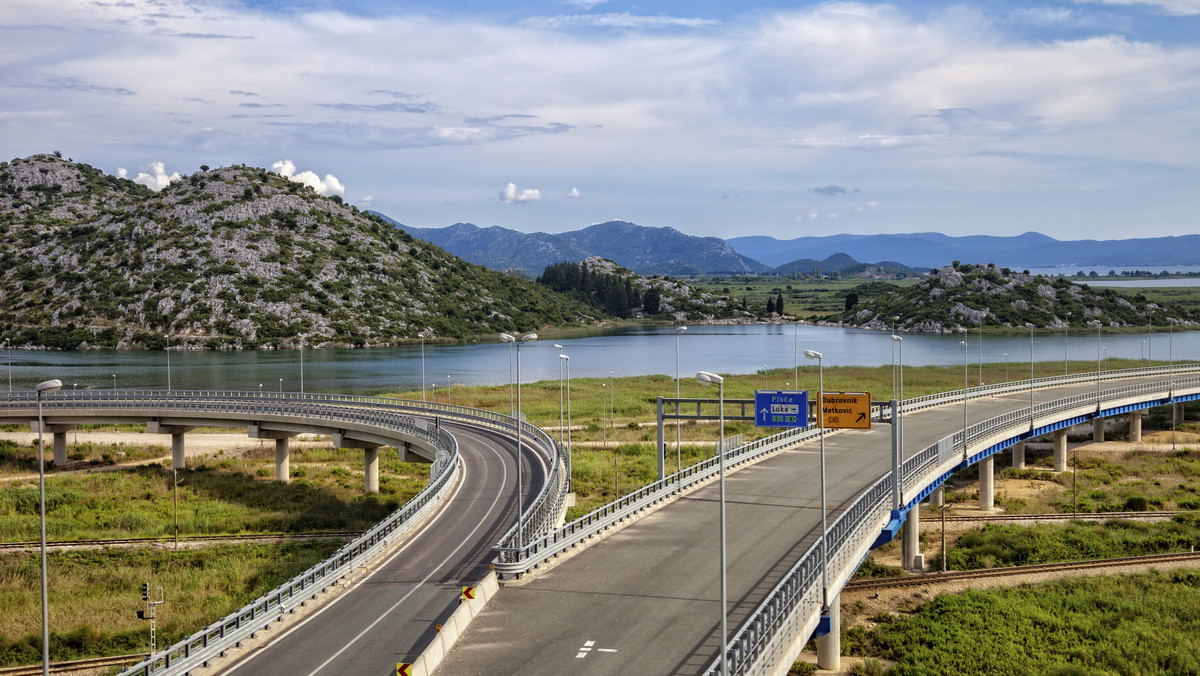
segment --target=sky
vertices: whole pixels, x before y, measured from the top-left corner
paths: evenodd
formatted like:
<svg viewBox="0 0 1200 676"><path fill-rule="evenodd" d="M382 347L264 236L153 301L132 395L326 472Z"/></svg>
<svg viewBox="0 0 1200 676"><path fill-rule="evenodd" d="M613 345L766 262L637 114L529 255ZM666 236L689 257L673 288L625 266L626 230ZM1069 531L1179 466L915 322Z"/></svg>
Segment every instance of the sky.
<svg viewBox="0 0 1200 676"><path fill-rule="evenodd" d="M1200 0L1120 0L855 3L571 0L450 1L440 0L4 0L0 21L0 160L51 152L160 188L201 168L240 164L268 168L414 227L444 227L458 222L556 234L615 219L702 236L806 236L919 232L1008 235L1034 230L1059 239L1113 239L1200 233Z"/></svg>

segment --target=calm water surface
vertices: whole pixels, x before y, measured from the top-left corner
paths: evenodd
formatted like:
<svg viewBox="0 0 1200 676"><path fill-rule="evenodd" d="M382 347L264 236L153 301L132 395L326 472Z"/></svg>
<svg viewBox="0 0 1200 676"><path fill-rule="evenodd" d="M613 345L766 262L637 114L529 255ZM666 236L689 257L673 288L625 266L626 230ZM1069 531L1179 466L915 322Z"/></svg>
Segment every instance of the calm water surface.
<svg viewBox="0 0 1200 676"><path fill-rule="evenodd" d="M494 343L427 347L413 346L373 349L304 350L304 392L369 394L420 389L422 382L441 399L447 385L508 384L516 350L498 341ZM700 370L731 374L756 373L768 369L792 369L798 358L801 367L814 363L802 357L805 350L822 352L825 365L885 365L896 359L888 332L809 326L691 326L679 339L679 374L689 376ZM559 378L558 342L570 359L571 378L660 374L675 375L677 338L673 327L645 327L568 340L538 340L520 349L522 382ZM165 352L90 351L66 352L12 350L12 388L28 390L43 379L60 378L65 388L113 388L115 375L117 388L166 389L168 372ZM171 388L178 389L218 389L252 391L300 391L300 353L294 350L171 352L170 359ZM1200 361L1200 332L1157 332L1101 336L1101 355L1114 358L1141 359L1149 350L1155 360ZM968 363L1011 363L1015 380L1030 357L1029 336L990 336L985 333L981 342L976 333L968 338ZM958 335L904 335L904 365L955 365L964 363ZM1032 347L1035 361L1062 361L1065 350L1071 360L1096 360L1098 350L1096 332L1077 332L1035 335ZM7 384L8 353L0 350L0 389ZM770 382L769 388L783 388L784 382Z"/></svg>

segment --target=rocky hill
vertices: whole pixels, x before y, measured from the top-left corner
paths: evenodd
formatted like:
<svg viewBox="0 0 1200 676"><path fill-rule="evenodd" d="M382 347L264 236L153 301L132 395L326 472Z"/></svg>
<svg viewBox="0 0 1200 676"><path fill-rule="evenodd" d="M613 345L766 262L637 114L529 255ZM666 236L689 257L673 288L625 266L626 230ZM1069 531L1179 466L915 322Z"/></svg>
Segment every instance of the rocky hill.
<svg viewBox="0 0 1200 676"><path fill-rule="evenodd" d="M915 332L950 332L962 327L1010 327L1061 328L1065 326L1114 328L1128 326L1145 327L1153 311L1153 323L1197 328L1200 319L1187 310L1177 306L1152 303L1139 295L1131 299L1111 289L1095 289L1063 277L1047 278L989 265L956 264L931 271L930 276L914 286L902 288L883 282L861 285L846 293L846 309L840 321L846 325L889 330L893 317L900 317L896 328Z"/></svg>
<svg viewBox="0 0 1200 676"><path fill-rule="evenodd" d="M308 345L371 345L424 337L459 339L571 322L585 306L546 287L470 264L334 198L323 197L305 186L259 168L239 166L202 170L158 192L54 155L39 155L0 164L0 298L0 339L17 346L136 348L163 346L169 334L172 346L238 348L295 345L303 334Z"/></svg>

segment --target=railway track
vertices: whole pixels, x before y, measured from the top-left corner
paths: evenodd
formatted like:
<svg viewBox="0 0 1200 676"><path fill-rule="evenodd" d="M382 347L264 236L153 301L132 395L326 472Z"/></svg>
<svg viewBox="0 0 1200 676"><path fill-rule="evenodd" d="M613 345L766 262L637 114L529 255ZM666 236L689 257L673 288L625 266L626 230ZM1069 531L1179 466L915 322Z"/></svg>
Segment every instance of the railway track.
<svg viewBox="0 0 1200 676"><path fill-rule="evenodd" d="M1149 511L1127 512L1075 513L1035 514L1004 514L952 516L946 516L946 524L977 523L1010 523L1033 522L1041 523L1064 522L1073 520L1094 521L1106 521L1112 519L1147 521L1167 520L1179 514L1195 513L1186 511ZM940 517L932 517L922 521L922 527L940 523Z"/></svg>
<svg viewBox="0 0 1200 676"><path fill-rule="evenodd" d="M325 532L309 534L258 534L198 536L181 537L179 541L185 543L223 544L250 541L282 542L291 541L338 539L349 540L362 534L359 532ZM95 540L83 540L47 542L47 549L82 548L92 548L162 544L170 544L175 541L170 537L148 537ZM40 542L29 542L0 543L0 551L16 551L40 548ZM0 676L4 676L5 672L0 671Z"/></svg>
<svg viewBox="0 0 1200 676"><path fill-rule="evenodd" d="M134 664L146 658L146 653L95 658L49 664L49 674L63 674L83 672L100 668ZM43 673L42 663L35 665L5 668L0 668L0 676L35 676Z"/></svg>
<svg viewBox="0 0 1200 676"><path fill-rule="evenodd" d="M1184 552L1179 553L1151 555L1059 563L940 573L929 573L898 578L859 580L851 581L845 585L844 590L853 592L934 585L943 583L967 580L1014 576L1042 573L1053 573L1134 565L1175 563L1200 561L1200 552Z"/></svg>

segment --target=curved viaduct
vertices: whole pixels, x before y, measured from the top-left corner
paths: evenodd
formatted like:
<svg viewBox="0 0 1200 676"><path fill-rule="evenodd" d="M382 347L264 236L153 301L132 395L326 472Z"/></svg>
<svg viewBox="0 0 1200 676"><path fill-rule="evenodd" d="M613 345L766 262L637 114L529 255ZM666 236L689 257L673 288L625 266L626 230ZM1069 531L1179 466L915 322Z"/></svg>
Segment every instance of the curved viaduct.
<svg viewBox="0 0 1200 676"><path fill-rule="evenodd" d="M514 547L514 528L498 538L496 570L521 580L490 601L447 657L439 673L468 674L513 673L719 673L722 652L731 673L786 673L802 646L816 634L823 662L837 662L837 593L870 550L901 533L906 564L919 564L915 507L954 473L975 464L981 465L981 507L990 508L993 455L1014 446L1014 463L1023 463L1023 442L1054 433L1056 471L1066 469L1065 432L1074 425L1088 424L1101 436L1104 418L1129 414L1131 432L1140 435L1140 414L1146 408L1200 399L1200 365L1071 375L990 386L908 400L879 412L872 430L825 435L829 525L822 553L818 480L817 430L785 433L726 453L726 467L741 469L728 478L730 625L734 635L722 651L718 644L715 459L690 467L555 530L550 527L562 493L561 452L552 439L526 426L535 441L523 454L543 469L538 487L528 487L525 533ZM414 412L414 402L385 403L369 398L275 396L263 402L254 394L195 393L190 405L220 407L235 402L241 411L169 409L127 391L124 404L90 412L75 408L48 406L47 431L57 433L81 421L142 421L164 433L181 434L191 425L235 421L252 435L275 438L301 432L342 434L342 441L369 449L384 443L441 461L447 471L434 477L444 495L482 459L462 454L454 437L473 434L461 427L452 435L428 416L452 413L471 428L512 425L505 415L489 421L468 410ZM403 653L392 650L357 663L339 662L347 651L318 647L311 641L356 642L390 616L370 614L370 627L356 634L327 629L355 620L369 595L347 604L334 622L317 624L306 654L292 648L293 663L261 660L249 673L316 673L330 665L331 673L381 673ZM285 598L302 598L309 591L302 580L261 607L213 626L131 673L182 673L201 664L208 643L246 635L285 612ZM487 536L460 531L437 546L472 552L455 565L480 571L491 543L514 516L515 504L506 506ZM507 493L500 501L514 502L510 475L473 487L470 501ZM29 399L4 406L0 418L30 420ZM387 414L425 423L391 420L387 431L377 416ZM593 536L623 521L627 524L602 540ZM427 580L442 574L430 567ZM901 467L894 471L893 447Z"/></svg>

